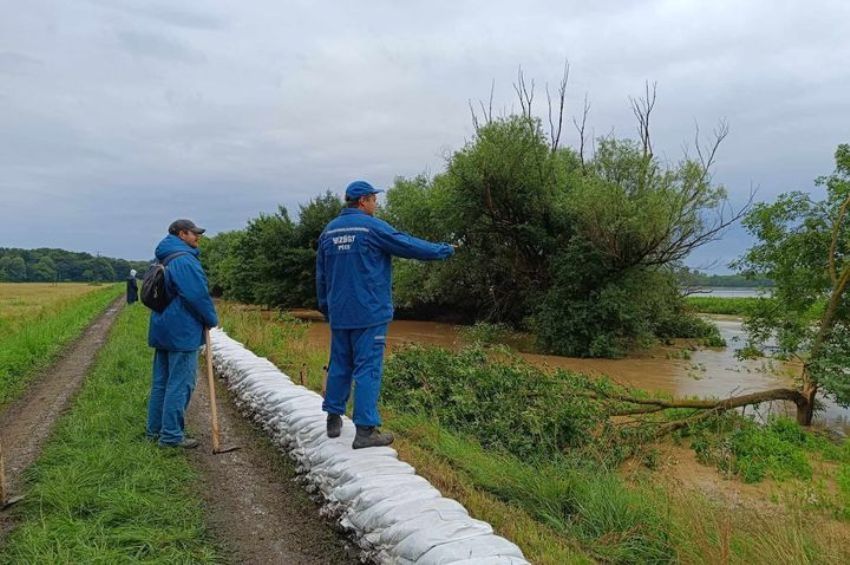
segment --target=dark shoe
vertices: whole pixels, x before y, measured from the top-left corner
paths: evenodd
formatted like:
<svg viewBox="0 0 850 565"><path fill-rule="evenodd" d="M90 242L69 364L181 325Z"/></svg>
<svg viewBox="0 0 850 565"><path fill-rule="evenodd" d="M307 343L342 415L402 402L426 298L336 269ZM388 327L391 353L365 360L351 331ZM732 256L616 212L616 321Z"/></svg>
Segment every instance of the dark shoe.
<svg viewBox="0 0 850 565"><path fill-rule="evenodd" d="M159 443L159 447L174 448L179 448L190 449L195 448L199 446L199 441L193 438L185 438L177 443L171 444L167 444Z"/></svg>
<svg viewBox="0 0 850 565"><path fill-rule="evenodd" d="M327 434L329 438L335 438L340 436L343 422L341 416L336 414L328 414L327 419Z"/></svg>
<svg viewBox="0 0 850 565"><path fill-rule="evenodd" d="M363 448L387 446L393 443L394 437L392 433L388 432L383 433L376 427L365 427L357 426L355 438L352 445L352 449L359 449Z"/></svg>

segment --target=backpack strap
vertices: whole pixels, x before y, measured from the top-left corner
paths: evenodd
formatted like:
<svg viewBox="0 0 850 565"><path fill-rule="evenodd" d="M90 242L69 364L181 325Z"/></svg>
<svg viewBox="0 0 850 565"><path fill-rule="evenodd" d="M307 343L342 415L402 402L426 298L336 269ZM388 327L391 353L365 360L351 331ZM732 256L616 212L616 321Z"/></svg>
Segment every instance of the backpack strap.
<svg viewBox="0 0 850 565"><path fill-rule="evenodd" d="M183 251L185 252L177 252L170 254L163 259L160 264L164 267L165 267L174 259L175 259L180 256L189 254L190 253Z"/></svg>

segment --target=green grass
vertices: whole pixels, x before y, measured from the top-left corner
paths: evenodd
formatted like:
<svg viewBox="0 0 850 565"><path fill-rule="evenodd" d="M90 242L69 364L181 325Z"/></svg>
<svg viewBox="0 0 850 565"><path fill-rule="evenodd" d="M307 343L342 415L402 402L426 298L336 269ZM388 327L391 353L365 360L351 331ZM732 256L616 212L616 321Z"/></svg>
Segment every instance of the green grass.
<svg viewBox="0 0 850 565"><path fill-rule="evenodd" d="M730 297L688 296L685 300L689 307L693 310L700 313L741 316L746 316L752 312L759 299L755 297Z"/></svg>
<svg viewBox="0 0 850 565"><path fill-rule="evenodd" d="M583 561L582 552L599 562L612 563L847 563L850 555L845 539L847 530L836 529L804 504L794 502L780 515L743 508L733 510L692 490L685 491L656 483L649 472L639 473L627 481L616 471L568 457L555 458L547 463L533 464L506 454L483 449L474 439L448 431L430 417L391 413L392 429L429 454L430 459L417 465L421 472L430 478L432 468L445 461L476 488L492 495L509 506L521 509L540 524L578 547L576 551L559 560L550 558L552 552L534 553L534 562L570 563ZM850 490L850 470L845 470L847 483Z"/></svg>
<svg viewBox="0 0 850 565"><path fill-rule="evenodd" d="M38 307L32 307L24 314L4 317L3 331L0 335L0 407L17 397L22 393L33 376L51 363L66 344L81 334L84 330L122 291L122 285L111 285L101 289L47 303ZM43 284L40 289L46 297L55 288ZM9 306L16 306L16 301L8 301Z"/></svg>
<svg viewBox="0 0 850 565"><path fill-rule="evenodd" d="M197 478L182 452L161 449L142 439L152 354L146 345L148 310L141 308L129 308L120 314L71 412L61 419L54 434L35 465L27 473L26 499L14 510L19 525L10 535L0 554L0 563L123 563L140 561L164 563L200 563L217 561L217 551L203 525L202 507L196 494Z"/></svg>
<svg viewBox="0 0 850 565"><path fill-rule="evenodd" d="M692 295L685 298L686 303L692 311L700 313L746 317L753 313L761 301L766 301L770 298L752 297L726 297L696 296ZM806 319L817 320L823 313L825 306L825 300L815 303L806 314Z"/></svg>
<svg viewBox="0 0 850 565"><path fill-rule="evenodd" d="M476 486L513 505L519 506L537 520L569 539L575 539L588 554L607 562L665 562L673 560L675 551L668 533L670 527L665 518L665 500L651 489L628 487L616 473L598 466L565 457L556 457L547 463L530 464L506 453L485 450L473 439L447 431L428 418L411 414L393 415L392 428L451 464L469 477Z"/></svg>
<svg viewBox="0 0 850 565"><path fill-rule="evenodd" d="M746 483L756 483L766 479L781 481L792 479L808 481L813 478L812 458L816 458L850 465L850 443L836 444L817 433L803 428L791 419L783 417L774 418L764 426L733 413L729 413L723 420L691 431L691 443L701 461L715 465L727 474L737 476Z"/></svg>

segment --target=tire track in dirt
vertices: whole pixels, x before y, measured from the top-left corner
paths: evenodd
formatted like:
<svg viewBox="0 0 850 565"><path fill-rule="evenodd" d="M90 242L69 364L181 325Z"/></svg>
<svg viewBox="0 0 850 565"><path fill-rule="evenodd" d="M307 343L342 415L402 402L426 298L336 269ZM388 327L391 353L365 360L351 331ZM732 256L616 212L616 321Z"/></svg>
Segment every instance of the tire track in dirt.
<svg viewBox="0 0 850 565"><path fill-rule="evenodd" d="M22 472L35 461L49 436L57 419L67 410L93 364L97 353L106 341L108 333L124 302L122 295L112 302L78 338L65 347L54 364L42 371L40 375L31 382L24 395L0 411L0 438L3 446L8 489L10 494L21 494L23 485ZM0 543L14 524L9 512L0 512Z"/></svg>
<svg viewBox="0 0 850 565"><path fill-rule="evenodd" d="M191 435L200 441L200 447L189 452L189 459L201 476L201 494L205 503L205 519L215 538L224 545L225 555L229 562L243 564L286 564L291 565L360 563L357 549L325 519L320 516L318 506L295 480L296 473L290 460L279 453L269 439L237 412L225 388L217 380L217 391L222 447L241 446L238 451L213 455L210 427L209 396L206 376L201 370L189 410L188 421Z"/></svg>

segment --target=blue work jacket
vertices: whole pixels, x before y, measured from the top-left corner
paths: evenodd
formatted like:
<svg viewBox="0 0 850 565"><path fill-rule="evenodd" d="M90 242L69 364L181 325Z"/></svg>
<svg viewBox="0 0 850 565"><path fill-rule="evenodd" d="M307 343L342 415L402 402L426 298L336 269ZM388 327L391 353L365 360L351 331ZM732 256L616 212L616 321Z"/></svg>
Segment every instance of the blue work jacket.
<svg viewBox="0 0 850 565"><path fill-rule="evenodd" d="M385 221L375 218L356 208L344 208L338 217L330 222L320 236L318 243L316 270L318 304L320 310L328 319L332 329L347 329L366 328L392 321L393 313L391 284L392 268L391 256L424 260L438 260L450 257L454 251L453 246L443 243L432 243L398 231Z"/></svg>
<svg viewBox="0 0 850 565"><path fill-rule="evenodd" d="M208 290L208 283L199 258L199 250L191 247L175 235L169 235L158 244L155 253L159 262L178 251L186 253L171 260L165 268L165 289L171 301L162 313L152 311L150 319L148 342L150 347L172 351L196 351L204 341L203 328L218 326L218 318Z"/></svg>

